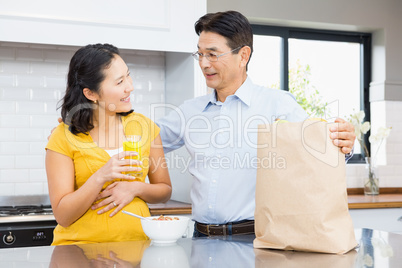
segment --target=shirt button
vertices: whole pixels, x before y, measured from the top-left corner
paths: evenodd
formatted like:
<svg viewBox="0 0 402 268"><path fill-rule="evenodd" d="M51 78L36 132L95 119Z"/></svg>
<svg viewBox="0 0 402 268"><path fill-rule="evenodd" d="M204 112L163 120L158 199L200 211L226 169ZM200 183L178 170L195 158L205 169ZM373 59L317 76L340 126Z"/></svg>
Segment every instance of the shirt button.
<svg viewBox="0 0 402 268"><path fill-rule="evenodd" d="M210 208L208 209L212 209L212 205L207 206Z"/></svg>
<svg viewBox="0 0 402 268"><path fill-rule="evenodd" d="M216 183L216 180L215 179L211 182Z"/></svg>

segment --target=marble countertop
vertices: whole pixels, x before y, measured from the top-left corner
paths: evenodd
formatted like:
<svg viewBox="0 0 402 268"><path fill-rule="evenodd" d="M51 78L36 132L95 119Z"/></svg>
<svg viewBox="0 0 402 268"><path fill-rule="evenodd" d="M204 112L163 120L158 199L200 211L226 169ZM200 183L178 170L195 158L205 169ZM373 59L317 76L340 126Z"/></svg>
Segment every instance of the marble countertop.
<svg viewBox="0 0 402 268"><path fill-rule="evenodd" d="M352 267L400 267L402 260L402 235L368 229L356 229L355 231L360 247L344 255L324 254L275 250L253 249L254 236L246 235L234 236L230 238L221 237L209 238L186 238L180 239L174 244L160 246L149 241L136 241L60 246L30 247L24 248L0 249L0 267L109 267L113 268L128 267L161 267L165 268L172 267L178 268L183 267L325 267L347 268Z"/></svg>

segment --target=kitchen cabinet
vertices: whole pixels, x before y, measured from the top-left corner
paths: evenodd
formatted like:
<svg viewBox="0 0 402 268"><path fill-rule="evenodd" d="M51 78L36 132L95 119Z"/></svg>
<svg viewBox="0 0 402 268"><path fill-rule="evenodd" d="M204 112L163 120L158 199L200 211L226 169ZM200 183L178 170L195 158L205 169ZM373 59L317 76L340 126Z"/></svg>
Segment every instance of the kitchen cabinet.
<svg viewBox="0 0 402 268"><path fill-rule="evenodd" d="M120 48L160 51L191 52L194 48L197 38L193 28L194 23L198 18L206 13L206 0L155 0L151 1L133 0L121 0L113 3L107 0L89 1L72 0L66 1L41 0L35 1L10 1L0 0L0 41L43 44L81 46L92 43L111 43Z"/></svg>
<svg viewBox="0 0 402 268"><path fill-rule="evenodd" d="M382 189L384 193L376 196L366 196L362 194L349 194L348 197L349 209L355 228L369 228L387 231L387 232L402 233L402 195L398 192L390 194L388 189Z"/></svg>
<svg viewBox="0 0 402 268"><path fill-rule="evenodd" d="M354 224L354 228L367 228L379 230L396 233L402 234L402 208L378 208L374 209L353 209L349 210Z"/></svg>

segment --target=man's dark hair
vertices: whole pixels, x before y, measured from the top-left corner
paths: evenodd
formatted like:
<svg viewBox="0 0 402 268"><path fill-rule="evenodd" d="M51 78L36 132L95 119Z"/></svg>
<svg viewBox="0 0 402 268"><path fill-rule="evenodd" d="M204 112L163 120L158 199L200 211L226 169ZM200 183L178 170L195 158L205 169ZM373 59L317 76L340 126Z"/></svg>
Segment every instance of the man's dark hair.
<svg viewBox="0 0 402 268"><path fill-rule="evenodd" d="M195 31L199 36L203 31L216 33L224 37L227 41L228 46L232 49L235 49L239 47L248 46L251 48L250 59L253 52L253 35L251 26L248 20L245 16L240 13L236 11L227 11L225 12L209 13L201 17L195 24ZM238 50L232 53L238 54Z"/></svg>

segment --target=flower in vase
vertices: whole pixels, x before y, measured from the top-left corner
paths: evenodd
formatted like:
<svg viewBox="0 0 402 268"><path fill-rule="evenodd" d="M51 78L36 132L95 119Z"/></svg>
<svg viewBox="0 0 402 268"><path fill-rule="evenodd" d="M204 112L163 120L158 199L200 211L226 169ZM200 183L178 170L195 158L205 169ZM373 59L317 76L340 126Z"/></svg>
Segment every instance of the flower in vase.
<svg viewBox="0 0 402 268"><path fill-rule="evenodd" d="M354 126L355 130L355 134L358 141L366 157L366 161L368 166L368 179L364 186L365 193L370 194L379 194L379 186L378 179L375 174L374 171L376 156L383 141L390 135L391 127L388 128L384 127L380 127L377 133L370 135L369 140L370 145L378 144L377 151L376 149L375 153L370 155L368 148L364 139L364 135L370 130L371 126L370 122L367 121L363 122L365 115L364 111L359 111L358 113L352 114L348 120Z"/></svg>
<svg viewBox="0 0 402 268"><path fill-rule="evenodd" d="M358 141L364 151L366 157L371 157L373 159L375 158L382 143L389 135L391 131L392 127L380 127L375 135L370 135L369 139L369 143L374 144L380 143L375 154L370 155L368 148L366 144L364 139L364 135L370 130L371 126L369 121L363 121L365 117L364 111L360 111L358 112L349 116L351 117L347 120L354 126L355 130L355 134Z"/></svg>

